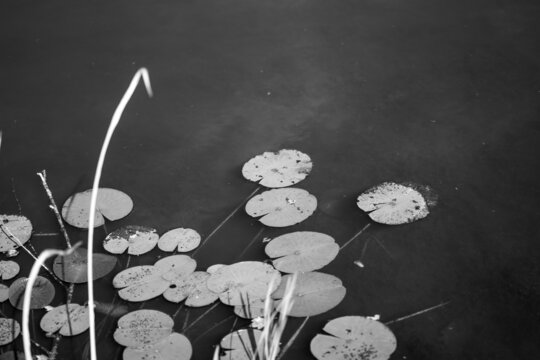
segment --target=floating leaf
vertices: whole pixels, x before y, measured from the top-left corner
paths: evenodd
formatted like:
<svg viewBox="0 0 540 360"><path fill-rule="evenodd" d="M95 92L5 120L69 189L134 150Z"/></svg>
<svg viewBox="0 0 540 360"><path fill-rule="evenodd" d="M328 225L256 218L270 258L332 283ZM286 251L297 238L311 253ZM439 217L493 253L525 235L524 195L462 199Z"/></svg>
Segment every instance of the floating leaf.
<svg viewBox="0 0 540 360"><path fill-rule="evenodd" d="M426 201L420 192L411 187L391 182L385 182L362 193L357 199L357 204L359 208L369 213L370 218L379 223L391 225L396 225L408 223L424 218L429 214L429 210Z"/></svg>
<svg viewBox="0 0 540 360"><path fill-rule="evenodd" d="M107 188L100 188L98 191L95 218L95 227L103 225L106 219L113 221L118 220L128 215L133 208L133 203L130 197L126 194L118 190ZM90 205L92 190L91 189L77 193L68 198L64 204L62 210L62 216L67 223L75 227L82 228L88 228Z"/></svg>
<svg viewBox="0 0 540 360"><path fill-rule="evenodd" d="M108 234L103 243L104 250L114 254L123 254L127 250L129 255L140 255L151 251L157 244L159 237L156 230L149 227L130 225L131 226L126 226L116 230Z"/></svg>
<svg viewBox="0 0 540 360"><path fill-rule="evenodd" d="M66 305L60 305L47 312L42 318L40 322L40 326L43 331L50 334L58 332L63 336L72 336L80 334L87 330L89 328L88 307L79 305L74 303L68 304L69 312L69 320L67 313Z"/></svg>
<svg viewBox="0 0 540 360"><path fill-rule="evenodd" d="M212 274L218 270L227 265L221 264L215 264L210 266L209 266L206 271L207 272L211 274Z"/></svg>
<svg viewBox="0 0 540 360"><path fill-rule="evenodd" d="M225 336L220 342L220 346L225 353L219 357L224 360L251 360L256 358L257 348L262 331L249 328L251 329L242 329L231 333Z"/></svg>
<svg viewBox="0 0 540 360"><path fill-rule="evenodd" d="M300 182L310 173L313 165L309 156L297 150L283 149L277 152L266 152L251 159L245 163L242 169L242 173L245 178L251 181L258 182L260 185L271 188L278 188L290 186Z"/></svg>
<svg viewBox="0 0 540 360"><path fill-rule="evenodd" d="M135 348L129 347L124 350L123 359L128 360L190 360L192 353L192 347L190 341L184 335L177 333L173 333L153 344Z"/></svg>
<svg viewBox="0 0 540 360"><path fill-rule="evenodd" d="M315 197L303 189L293 188L286 188L282 189L275 189L264 192L251 198L246 204L245 209L248 215L259 218L259 221L265 225L275 227L283 227L296 224L306 219L313 213L317 206L317 201Z"/></svg>
<svg viewBox="0 0 540 360"><path fill-rule="evenodd" d="M32 233L32 224L26 217L19 215L0 215L0 252L7 252L15 249L29 240Z"/></svg>
<svg viewBox="0 0 540 360"><path fill-rule="evenodd" d="M0 261L0 278L3 280L8 280L14 278L19 272L20 271L20 267L16 262L8 260L9 261Z"/></svg>
<svg viewBox="0 0 540 360"><path fill-rule="evenodd" d="M0 318L0 346L2 346L10 343L16 338L17 338L20 333L20 325L16 320L7 318Z"/></svg>
<svg viewBox="0 0 540 360"><path fill-rule="evenodd" d="M343 299L347 291L343 286L341 280L332 275L318 272L308 272L306 273L299 273L295 285L293 296L293 304L289 316L297 317L314 316L325 312L337 306ZM279 287L271 296L275 299L282 299L284 295L287 282L292 275L285 275Z"/></svg>
<svg viewBox="0 0 540 360"><path fill-rule="evenodd" d="M177 228L167 232L160 237L158 242L158 246L160 250L168 252L172 252L176 249L180 252L188 252L198 247L201 241L201 236L195 230L187 228Z"/></svg>
<svg viewBox="0 0 540 360"><path fill-rule="evenodd" d="M113 335L116 342L124 346L131 347L139 347L154 344L170 335L173 331L174 321L170 316L162 312L155 310L149 310L145 309L132 312L125 315L118 320L118 327Z"/></svg>
<svg viewBox="0 0 540 360"><path fill-rule="evenodd" d="M273 264L276 269L282 272L288 273L313 271L322 268L333 260L337 255L339 251L339 247L331 236L317 232L301 231L282 235L274 239L266 245L265 252L270 258L274 258Z"/></svg>
<svg viewBox="0 0 540 360"><path fill-rule="evenodd" d="M9 299L9 287L3 284L0 284L0 303L1 303Z"/></svg>
<svg viewBox="0 0 540 360"><path fill-rule="evenodd" d="M372 319L360 316L345 316L329 321L322 330L333 336L318 334L312 339L310 347L312 354L319 360L342 360L351 359L384 360L389 359L390 355L396 350L396 339L394 335L384 324Z"/></svg>
<svg viewBox="0 0 540 360"><path fill-rule="evenodd" d="M229 305L241 305L247 302L251 302L257 299L265 299L270 284L272 284L272 292L279 284L281 276L271 265L255 261L245 261L222 267L211 275L206 284L210 290L218 294L222 302Z"/></svg>
<svg viewBox="0 0 540 360"><path fill-rule="evenodd" d="M168 289L178 287L185 277L189 276L196 269L196 261L188 256L184 255L173 255L159 260L153 265L149 265L137 266L123 270L114 277L112 285L116 288L121 288L119 295L122 299L136 302L145 301L161 295Z"/></svg>
<svg viewBox="0 0 540 360"><path fill-rule="evenodd" d="M53 266L53 272L61 279L70 283L84 283L88 281L87 264L87 249L83 248L77 248L70 254L66 256L57 256L54 261ZM93 260L94 264L93 269L93 279L94 281L107 275L116 267L117 261L116 257L107 254L93 253Z"/></svg>
<svg viewBox="0 0 540 360"><path fill-rule="evenodd" d="M196 271L186 277L181 278L179 281L175 281L170 288L163 293L165 299L172 302L178 303L185 300L185 306L200 307L208 305L214 302L218 299L218 294L215 293L209 290L206 283L211 274L201 271Z"/></svg>
<svg viewBox="0 0 540 360"><path fill-rule="evenodd" d="M50 304L54 297L55 293L55 288L49 280L43 277L38 276L35 281L32 290L30 305L30 309L39 309ZM23 277L16 280L12 283L9 289L9 298L11 305L20 310L23 308L24 294L28 278Z"/></svg>

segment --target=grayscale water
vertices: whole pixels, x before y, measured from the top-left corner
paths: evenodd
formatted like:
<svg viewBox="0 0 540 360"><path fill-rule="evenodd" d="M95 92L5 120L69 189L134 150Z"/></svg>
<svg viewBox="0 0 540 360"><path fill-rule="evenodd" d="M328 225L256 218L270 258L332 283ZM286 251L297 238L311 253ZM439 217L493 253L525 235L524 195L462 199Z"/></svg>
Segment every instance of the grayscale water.
<svg viewBox="0 0 540 360"><path fill-rule="evenodd" d="M322 271L341 277L348 291L344 301L330 312L311 318L285 359L311 359L308 342L331 319L341 316L380 314L382 321L391 321L444 302L447 306L390 325L399 345L391 359L533 359L539 357L540 284L538 158L540 77L539 2L520 0L485 1L307 0L101 1L74 2L56 1L3 1L0 5L0 129L3 133L0 155L0 213L19 213L15 191L23 214L33 222L35 233L58 232L36 172L47 169L49 184L59 204L74 192L90 188L97 158L111 115L137 68L148 67L156 97L148 100L142 87L136 91L113 138L101 185L117 188L131 195L136 207L128 217L96 231L97 252L106 233L127 224L153 226L161 233L176 227L191 227L206 236L258 186L241 178L242 163L264 151L294 148L309 154L315 163L311 175L298 185L319 197L319 209L306 221L288 229L268 229L238 258L262 226L240 210L196 255L199 270L216 263L265 259L262 239L301 229L331 234L341 245L371 220L354 205L357 194L383 181L409 181L432 186L439 194L439 204L426 219L404 226L372 226ZM233 314L231 308L221 305L185 333L194 346L194 360L211 358L213 347L234 326L232 318L205 334L210 327ZM111 339L117 320L110 317L99 342L99 359L121 358L121 348ZM59 359L80 359L88 333L61 341ZM112 274L96 282L97 301L113 301ZM33 237L32 244L39 250L64 245L61 237ZM178 307L159 298L144 305L173 314ZM131 265L154 263L163 253L157 250L131 260ZM33 262L20 253L21 276L27 275ZM85 286L77 286L74 301L81 303L86 299ZM73 241L85 241L86 232L69 228ZM51 342L36 326L35 339L49 348ZM203 313L206 308L189 310L189 323ZM303 319L289 321L286 340ZM174 329L181 329L187 313L181 310ZM361 268L354 264L369 239ZM15 311L5 302L1 310L11 316ZM63 294L58 290L54 305L62 303ZM45 311L34 311L35 325ZM141 304L127 304L132 311Z"/></svg>

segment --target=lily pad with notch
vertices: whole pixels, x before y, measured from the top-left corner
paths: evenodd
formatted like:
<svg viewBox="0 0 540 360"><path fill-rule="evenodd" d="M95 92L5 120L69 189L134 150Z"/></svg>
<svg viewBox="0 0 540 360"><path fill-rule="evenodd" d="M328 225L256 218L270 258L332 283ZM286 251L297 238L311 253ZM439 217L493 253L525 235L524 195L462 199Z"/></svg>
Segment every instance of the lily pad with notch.
<svg viewBox="0 0 540 360"><path fill-rule="evenodd" d="M320 269L332 261L337 255L339 251L339 246L331 236L319 232L303 231L296 232L285 234L275 238L266 245L265 252L269 257L274 259L272 263L277 270L287 273L302 272L307 272Z"/></svg>
<svg viewBox="0 0 540 360"><path fill-rule="evenodd" d="M54 259L53 266L53 271L60 279L69 283L84 283L88 281L87 262L87 249L83 248L77 248L70 254L66 256L58 256ZM94 253L93 256L93 275L92 277L94 281L103 277L110 273L117 266L117 258L108 254Z"/></svg>
<svg viewBox="0 0 540 360"><path fill-rule="evenodd" d="M173 333L153 344L137 347L129 347L124 350L123 355L123 360L188 360L191 358L193 351L191 344L187 337L178 333Z"/></svg>
<svg viewBox="0 0 540 360"><path fill-rule="evenodd" d="M29 219L21 215L8 215L4 214L0 216L0 252L7 252L16 249L27 242L31 238L32 232L32 225Z"/></svg>
<svg viewBox="0 0 540 360"><path fill-rule="evenodd" d="M305 190L297 188L285 188L281 189L272 189L255 196L246 203L245 209L247 214L251 216L259 219L259 221L265 225L273 227L284 227L293 225L301 222L311 216L317 207L317 201L315 197Z"/></svg>
<svg viewBox="0 0 540 360"><path fill-rule="evenodd" d="M248 180L259 183L260 185L271 188L280 188L290 186L296 184L305 179L310 172L313 165L310 157L306 154L297 150L287 149L283 149L276 152L265 152L252 158L243 165L242 172L243 176Z"/></svg>
<svg viewBox="0 0 540 360"><path fill-rule="evenodd" d="M224 353L220 357L221 360L251 360L257 358L257 349L260 338L262 334L262 331L250 328L248 329L241 329L228 334L220 341L220 346Z"/></svg>
<svg viewBox="0 0 540 360"><path fill-rule="evenodd" d="M174 283L172 287L170 286L163 294L165 299L171 302L178 303L185 300L185 305L192 307L201 307L206 306L216 301L219 297L217 294L209 290L207 286L207 281L211 274L203 271L196 271L182 278Z"/></svg>
<svg viewBox="0 0 540 360"><path fill-rule="evenodd" d="M73 303L68 305L64 304L56 307L46 313L42 318L40 322L40 326L42 330L49 334L58 333L63 336L73 336L81 334L89 328L88 307ZM69 310L69 317L68 314L68 308Z"/></svg>
<svg viewBox="0 0 540 360"><path fill-rule="evenodd" d="M118 321L118 327L115 331L113 336L115 341L121 345L135 348L143 346L155 344L173 333L174 320L168 315L160 311L147 309L144 309L131 312L121 317Z"/></svg>
<svg viewBox="0 0 540 360"><path fill-rule="evenodd" d="M312 340L310 346L312 354L319 360L338 360L355 359L378 360L387 360L396 348L396 339L394 335L388 327L376 320L360 316L346 316L334 319L327 323L323 330L330 335L322 334L316 335Z"/></svg>
<svg viewBox="0 0 540 360"><path fill-rule="evenodd" d="M104 224L106 219L113 221L121 219L128 215L133 210L133 202L129 196L123 192L115 189L107 188L99 188L98 191L96 206L96 211L94 219L94 226L98 227ZM92 193L92 189L77 193L69 197L64 204L62 210L62 216L67 223L75 227L82 228L88 228L89 222L90 205Z"/></svg>
<svg viewBox="0 0 540 360"><path fill-rule="evenodd" d="M188 252L193 250L198 247L201 241L201 237L198 232L192 229L186 228L177 228L169 231L164 234L159 238L158 245L159 249L163 251L170 252L176 250L180 252Z"/></svg>
<svg viewBox="0 0 540 360"><path fill-rule="evenodd" d="M158 242L159 236L156 229L150 227L133 225L127 225L108 234L103 243L104 249L110 253L115 254L123 254L127 249L128 255L141 255L150 251L155 247Z"/></svg>

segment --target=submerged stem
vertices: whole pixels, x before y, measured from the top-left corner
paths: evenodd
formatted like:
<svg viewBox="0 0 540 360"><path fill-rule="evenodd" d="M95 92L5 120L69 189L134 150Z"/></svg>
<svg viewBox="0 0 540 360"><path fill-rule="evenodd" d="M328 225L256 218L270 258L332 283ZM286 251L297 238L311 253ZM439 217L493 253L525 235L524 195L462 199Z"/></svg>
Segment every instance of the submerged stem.
<svg viewBox="0 0 540 360"><path fill-rule="evenodd" d="M412 318L423 314L441 307L443 307L450 303L452 301L447 301L437 305L424 309L408 315L386 322L385 321L385 325L387 325L395 323Z"/></svg>
<svg viewBox="0 0 540 360"><path fill-rule="evenodd" d="M340 250L344 249L347 246L354 240L359 236L366 230L371 226L371 223L368 223L354 235L353 236L353 237L343 244L340 248Z"/></svg>

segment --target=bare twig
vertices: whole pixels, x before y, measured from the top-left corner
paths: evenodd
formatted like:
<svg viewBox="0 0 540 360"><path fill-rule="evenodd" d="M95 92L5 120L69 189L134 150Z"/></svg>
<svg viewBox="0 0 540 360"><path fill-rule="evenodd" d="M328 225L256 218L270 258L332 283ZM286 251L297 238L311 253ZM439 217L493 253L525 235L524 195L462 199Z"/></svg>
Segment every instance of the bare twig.
<svg viewBox="0 0 540 360"><path fill-rule="evenodd" d="M450 303L452 301L447 301L437 305L424 309L408 315L386 322L384 323L387 325L395 323L415 317L423 314L436 309L439 308L443 307Z"/></svg>

